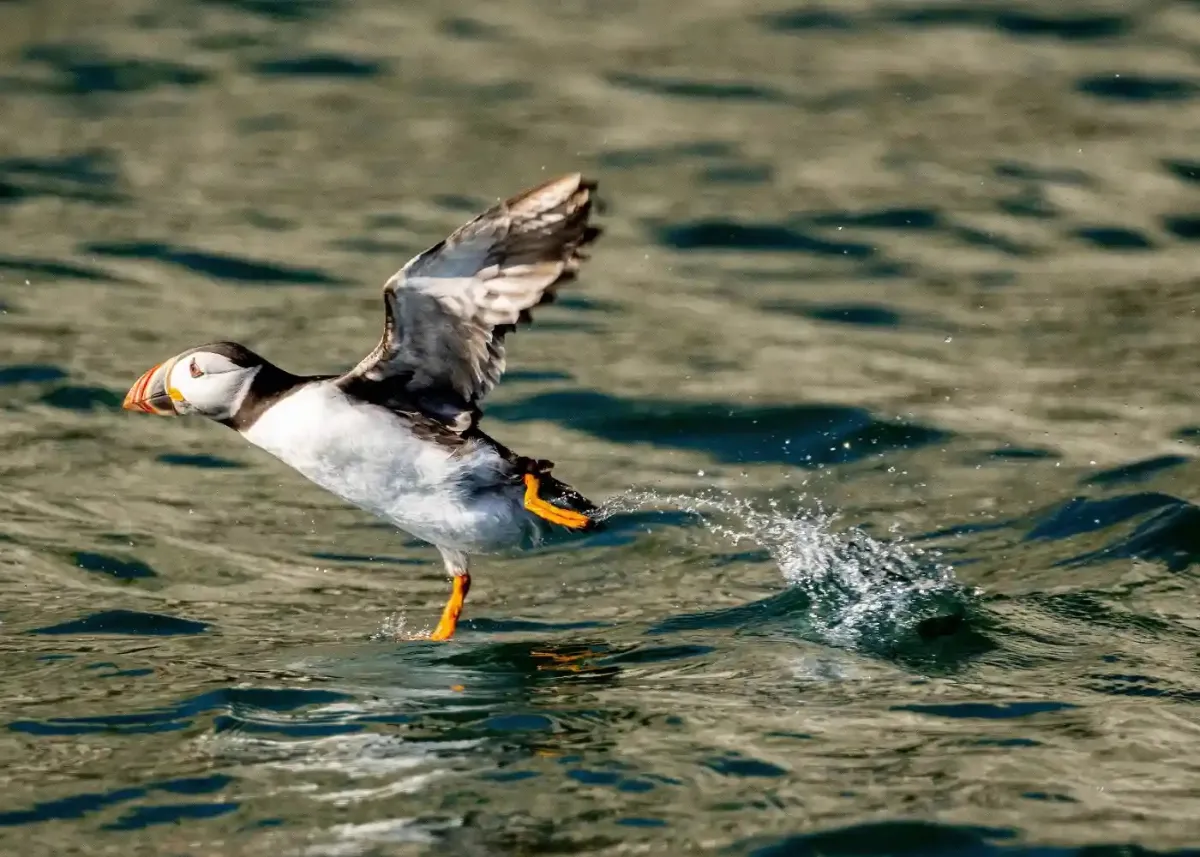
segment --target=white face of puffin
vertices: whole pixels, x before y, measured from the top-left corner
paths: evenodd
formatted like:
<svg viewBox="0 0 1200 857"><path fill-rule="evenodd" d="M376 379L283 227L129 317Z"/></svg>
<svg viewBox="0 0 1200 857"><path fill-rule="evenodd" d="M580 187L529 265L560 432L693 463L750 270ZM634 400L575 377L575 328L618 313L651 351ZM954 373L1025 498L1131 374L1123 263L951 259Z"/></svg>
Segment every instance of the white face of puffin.
<svg viewBox="0 0 1200 857"><path fill-rule="evenodd" d="M181 354L151 368L131 387L123 403L123 408L164 416L197 414L216 420L227 420L235 414L245 397L255 376L262 368L261 364L247 367L238 364L225 355L201 348Z"/></svg>

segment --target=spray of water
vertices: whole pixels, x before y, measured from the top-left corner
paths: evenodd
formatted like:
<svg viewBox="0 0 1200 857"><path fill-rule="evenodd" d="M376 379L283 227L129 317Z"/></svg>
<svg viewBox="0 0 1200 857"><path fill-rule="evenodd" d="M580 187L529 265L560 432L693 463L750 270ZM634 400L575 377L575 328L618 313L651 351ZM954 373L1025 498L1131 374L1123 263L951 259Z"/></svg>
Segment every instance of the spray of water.
<svg viewBox="0 0 1200 857"><path fill-rule="evenodd" d="M787 512L776 498L762 504L715 489L695 494L673 494L634 489L609 499L599 511L600 520L642 510L681 511L694 516L709 532L735 545L751 543L767 551L789 587L788 596L767 607L769 623L790 628L801 637L834 646L878 653L891 653L911 642L947 636L959 628L981 593L961 584L937 551L920 549L894 532L885 542L855 527L838 527L839 515L825 511L818 502L804 510L805 497L794 498L795 511ZM429 629L409 628L403 612L388 617L374 639L424 639Z"/></svg>
<svg viewBox="0 0 1200 857"><path fill-rule="evenodd" d="M963 586L955 577L952 567L942 562L937 552L921 550L897 536L882 542L857 528L835 529L839 516L821 510L785 513L776 499L761 505L719 490L692 495L633 490L610 500L601 512L604 517L640 510L669 508L695 515L707 530L734 544L750 542L768 551L787 583L807 595L806 615L793 617L803 626L804 636L842 647L878 650L909 638L937 636L957 628L977 593Z"/></svg>

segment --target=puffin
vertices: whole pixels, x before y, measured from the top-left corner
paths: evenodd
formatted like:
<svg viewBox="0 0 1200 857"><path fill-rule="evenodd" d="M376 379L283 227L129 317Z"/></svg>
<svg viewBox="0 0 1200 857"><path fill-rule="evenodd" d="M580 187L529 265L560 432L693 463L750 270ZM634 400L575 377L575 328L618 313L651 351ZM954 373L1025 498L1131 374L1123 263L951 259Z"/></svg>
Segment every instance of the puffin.
<svg viewBox="0 0 1200 857"><path fill-rule="evenodd" d="M326 490L437 549L452 583L451 594L429 639L443 641L453 637L470 588L469 557L539 540L550 526L585 532L599 527L599 508L551 473L553 462L517 454L481 430L481 402L500 380L506 364L506 336L531 319L532 309L553 299L558 287L574 278L601 229L589 223L597 184L576 172L543 183L493 206L409 261L383 285L384 329L376 348L344 374L303 376L282 369L243 345L225 340L191 348L149 368L130 388L122 403L125 410L161 416L199 415L222 424Z"/></svg>

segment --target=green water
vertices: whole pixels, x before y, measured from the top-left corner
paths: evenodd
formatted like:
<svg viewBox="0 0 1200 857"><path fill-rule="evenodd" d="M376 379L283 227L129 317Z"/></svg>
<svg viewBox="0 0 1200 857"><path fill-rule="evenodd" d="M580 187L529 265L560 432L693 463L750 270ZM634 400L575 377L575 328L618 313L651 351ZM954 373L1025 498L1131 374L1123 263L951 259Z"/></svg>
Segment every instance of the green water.
<svg viewBox="0 0 1200 857"><path fill-rule="evenodd" d="M1192 852L1200 839L1200 601L1196 594L1200 346L1195 257L1200 234L1200 7L1195 3L936 3L396 2L377 0L8 0L0 11L0 737L0 853L18 855L213 855L606 854L823 855ZM370 350L383 323L378 288L401 263L498 198L576 168L600 180L606 233L579 281L509 342L509 374L488 402L486 429L522 453L555 460L557 474L607 508L607 530L476 563L464 625L445 646L409 639L433 626L449 588L436 553L325 494L219 425L122 413L124 390L154 362L200 342L234 338L294 372L338 372Z"/></svg>

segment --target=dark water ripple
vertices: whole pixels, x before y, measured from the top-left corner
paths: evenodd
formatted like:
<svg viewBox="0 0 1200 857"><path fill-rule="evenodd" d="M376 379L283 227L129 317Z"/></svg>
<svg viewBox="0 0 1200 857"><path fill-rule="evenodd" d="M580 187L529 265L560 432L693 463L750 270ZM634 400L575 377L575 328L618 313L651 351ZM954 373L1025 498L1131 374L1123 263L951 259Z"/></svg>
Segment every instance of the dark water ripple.
<svg viewBox="0 0 1200 857"><path fill-rule="evenodd" d="M1081 239L1099 248L1114 251L1131 251L1152 250L1156 244L1139 231L1119 226L1090 226L1078 229L1076 233Z"/></svg>
<svg viewBox="0 0 1200 857"><path fill-rule="evenodd" d="M216 7L225 7L276 21L316 21L335 12L339 5L335 0L197 0L198 4Z"/></svg>
<svg viewBox="0 0 1200 857"><path fill-rule="evenodd" d="M339 280L319 271L275 263L268 263L225 254L202 251L155 242L129 242L119 243L97 242L86 245L84 249L88 253L116 258L151 259L178 266L216 279L238 283L267 284L318 285L330 286L342 284Z"/></svg>
<svg viewBox="0 0 1200 857"><path fill-rule="evenodd" d="M31 365L17 365L0 367L0 386L4 386L31 383L43 383L61 380L67 378L67 372L57 366L33 364Z"/></svg>
<svg viewBox="0 0 1200 857"><path fill-rule="evenodd" d="M39 281L80 280L98 282L119 282L119 278L114 274L94 266L84 265L68 262L31 257L0 255L0 272L13 272L12 274L3 276L1 281L10 282L18 277L35 278Z"/></svg>
<svg viewBox="0 0 1200 857"><path fill-rule="evenodd" d="M120 609L99 612L71 621L32 630L33 634L50 635L102 634L165 636L199 634L209 630L206 624L172 616Z"/></svg>
<svg viewBox="0 0 1200 857"><path fill-rule="evenodd" d="M0 812L0 826L14 826L53 820L77 819L109 807L146 797L156 790L173 794L199 795L219 791L233 782L233 778L223 775L213 775L208 777L186 778L158 782L145 787L125 788L102 793L79 794L68 798L38 804L26 810L6 812Z"/></svg>
<svg viewBox="0 0 1200 857"><path fill-rule="evenodd" d="M168 61L112 57L95 47L82 44L48 44L31 46L24 51L25 61L48 65L58 73L58 79L51 90L60 94L85 96L108 93L134 93L164 86L192 87L207 82L211 76L205 70L186 64Z"/></svg>
<svg viewBox="0 0 1200 857"><path fill-rule="evenodd" d="M1142 481L1164 471L1191 462L1191 458L1180 455L1166 455L1124 465L1092 474L1083 480L1083 484L1094 485L1111 485Z"/></svg>
<svg viewBox="0 0 1200 857"><path fill-rule="evenodd" d="M1172 160L1163 161L1163 166L1175 177L1187 183L1200 183L1200 161Z"/></svg>
<svg viewBox="0 0 1200 857"><path fill-rule="evenodd" d="M118 189L121 177L115 153L101 149L93 149L75 154L53 157L13 157L0 159L0 204L14 204L45 196L100 205L116 205L128 202L128 198Z"/></svg>
<svg viewBox="0 0 1200 857"><path fill-rule="evenodd" d="M1159 512L1141 524L1128 536L1093 552L1084 554L1072 560L1072 564L1115 559L1139 559L1162 563L1168 571L1179 572L1200 561L1200 509L1192 504L1181 501L1171 507Z"/></svg>
<svg viewBox="0 0 1200 857"><path fill-rule="evenodd" d="M624 88L672 97L690 99L784 102L788 99L785 94L771 87L740 82L723 82L657 77L626 73L610 73L607 78L611 83Z"/></svg>
<svg viewBox="0 0 1200 857"><path fill-rule="evenodd" d="M1109 40L1128 34L1133 27L1133 20L1127 16L1100 13L1046 14L1020 7L992 3L972 5L945 3L946 4L915 5L894 11L856 17L836 12L829 8L802 8L764 16L762 20L771 30L787 33L810 33L823 30L842 31L896 23L908 28L973 28L997 31L1006 35L1026 39L1056 39L1068 42Z"/></svg>
<svg viewBox="0 0 1200 857"><path fill-rule="evenodd" d="M385 64L375 61L334 54L310 54L310 55L264 60L254 64L253 68L256 73L269 77L326 78L371 78L380 76L386 69Z"/></svg>
<svg viewBox="0 0 1200 857"><path fill-rule="evenodd" d="M123 559L104 554L85 551L77 551L71 556L77 567L91 572L109 575L118 579L128 580L157 577L157 573L147 564L137 559Z"/></svg>
<svg viewBox="0 0 1200 857"><path fill-rule="evenodd" d="M1169 101L1173 102L1190 100L1200 92L1200 86L1194 81L1180 78L1161 76L1146 76L1133 73L1115 72L1086 78L1078 82L1079 91L1100 99L1129 102Z"/></svg>
<svg viewBox="0 0 1200 857"><path fill-rule="evenodd" d="M840 305L808 306L787 302L770 302L763 305L764 310L788 312L815 320L858 326L875 327L897 327L904 324L904 320L899 313L887 307L867 305Z"/></svg>
<svg viewBox="0 0 1200 857"><path fill-rule="evenodd" d="M744 854L748 857L849 857L865 853L878 853L879 843L888 843L886 853L900 855L935 854L959 857L984 857L988 855L1011 855L1018 857L1147 857L1160 854L1182 857L1194 854L1191 850L1156 852L1130 845L1071 847L1028 846L1013 842L1017 832L1009 829L943 825L928 822L894 821L859 825L816 834L803 834L763 844L748 843L740 848L730 849L729 854Z"/></svg>
<svg viewBox="0 0 1200 857"><path fill-rule="evenodd" d="M1165 217L1163 223L1165 229L1177 238L1188 241L1200 241L1200 215L1173 215Z"/></svg>
<svg viewBox="0 0 1200 857"><path fill-rule="evenodd" d="M678 250L734 250L742 252L788 252L827 256L846 257L857 260L868 258L876 252L871 245L858 242L835 240L812 236L795 227L780 225L743 223L712 220L666 227L660 230L659 239L661 243Z"/></svg>
<svg viewBox="0 0 1200 857"><path fill-rule="evenodd" d="M755 408L714 403L701 405L665 400L623 399L583 390L542 393L517 402L494 405L489 412L498 418L514 422L551 420L617 443L644 443L705 452L722 462L775 462L807 467L855 461L894 451L947 442L952 434L932 427L875 418L863 409L825 405Z"/></svg>
<svg viewBox="0 0 1200 857"><path fill-rule="evenodd" d="M204 469L230 469L243 467L244 465L236 461L218 456L203 454L163 453L157 456L156 460L165 464L181 467L190 467Z"/></svg>
<svg viewBox="0 0 1200 857"><path fill-rule="evenodd" d="M54 408L73 411L114 410L119 408L123 398L122 394L105 388L88 385L63 385L49 391L40 398L41 402Z"/></svg>

